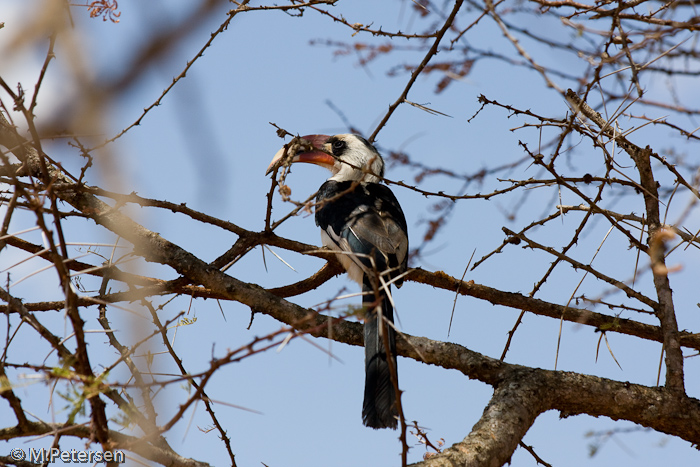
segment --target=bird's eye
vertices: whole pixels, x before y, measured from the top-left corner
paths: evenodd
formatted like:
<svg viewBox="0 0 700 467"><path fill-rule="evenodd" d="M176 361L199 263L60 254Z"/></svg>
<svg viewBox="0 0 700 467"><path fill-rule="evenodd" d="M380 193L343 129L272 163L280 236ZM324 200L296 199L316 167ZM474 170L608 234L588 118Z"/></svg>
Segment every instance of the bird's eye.
<svg viewBox="0 0 700 467"><path fill-rule="evenodd" d="M342 140L336 140L332 142L332 145L333 153L337 155L339 151L341 151L346 148L346 142Z"/></svg>

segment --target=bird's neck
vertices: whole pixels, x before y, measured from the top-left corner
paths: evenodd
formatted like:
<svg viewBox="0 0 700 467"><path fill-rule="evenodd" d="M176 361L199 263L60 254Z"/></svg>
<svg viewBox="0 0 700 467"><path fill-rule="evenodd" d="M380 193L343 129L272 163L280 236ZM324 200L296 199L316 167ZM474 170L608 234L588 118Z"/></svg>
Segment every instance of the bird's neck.
<svg viewBox="0 0 700 467"><path fill-rule="evenodd" d="M333 180L338 182L357 181L367 183L379 183L381 179L372 173L355 168L348 165L343 165L338 172L329 178L329 180Z"/></svg>

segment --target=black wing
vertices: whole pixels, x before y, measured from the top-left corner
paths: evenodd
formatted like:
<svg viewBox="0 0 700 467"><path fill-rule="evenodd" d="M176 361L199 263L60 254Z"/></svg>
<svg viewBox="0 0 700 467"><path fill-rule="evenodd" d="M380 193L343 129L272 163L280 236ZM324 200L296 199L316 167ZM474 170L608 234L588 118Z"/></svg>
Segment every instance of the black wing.
<svg viewBox="0 0 700 467"><path fill-rule="evenodd" d="M393 278L405 271L407 266L408 248L407 226L404 214L395 196L387 186L375 183L339 182L329 179L320 188L317 198L316 223L328 236L339 250L360 255L338 255L346 268L351 272L345 263L351 261L359 266L366 274L373 270L372 259L377 270L381 272L389 270L389 278ZM342 256L350 258L343 261Z"/></svg>

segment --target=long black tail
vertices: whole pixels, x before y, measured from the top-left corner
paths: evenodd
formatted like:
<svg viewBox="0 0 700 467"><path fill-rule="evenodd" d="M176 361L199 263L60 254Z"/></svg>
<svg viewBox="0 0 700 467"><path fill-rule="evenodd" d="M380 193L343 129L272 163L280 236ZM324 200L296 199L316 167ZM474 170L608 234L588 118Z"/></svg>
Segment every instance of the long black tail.
<svg viewBox="0 0 700 467"><path fill-rule="evenodd" d="M368 284L363 284L363 304L366 309L366 314L364 326L365 354L365 370L366 374L364 400L362 413L364 425L373 428L389 428L396 429L398 414L396 403L396 395L391 378L391 372L387 358L387 352L382 334L382 330L387 333L390 353L394 368L397 368L396 361L395 330L385 321L382 326L379 310L382 316L391 323L393 323L393 306L383 290L380 294L383 298L377 307L373 288Z"/></svg>

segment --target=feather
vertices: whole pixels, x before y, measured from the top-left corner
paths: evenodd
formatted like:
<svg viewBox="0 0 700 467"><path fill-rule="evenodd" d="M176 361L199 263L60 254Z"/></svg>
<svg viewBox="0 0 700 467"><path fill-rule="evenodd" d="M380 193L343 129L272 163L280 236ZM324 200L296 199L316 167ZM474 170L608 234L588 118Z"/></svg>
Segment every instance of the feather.
<svg viewBox="0 0 700 467"><path fill-rule="evenodd" d="M364 425L374 428L396 428L398 415L396 403L396 392L392 381L391 362L396 373L396 357L395 334L393 327L393 308L389 299L390 287L381 288L378 275L383 275L386 282L397 277L407 269L408 245L406 221L400 206L390 189L384 185L351 181L340 182L330 179L322 185L317 196L316 222L322 230L322 242L334 251L351 279L362 285L365 314L364 334L365 342L365 388L362 415ZM401 280L396 280L397 287L401 285Z"/></svg>

